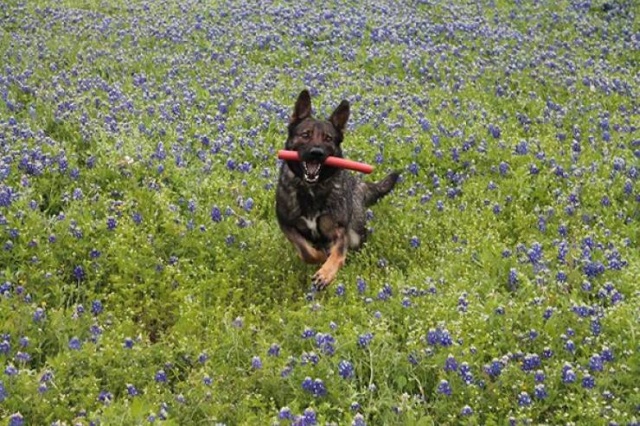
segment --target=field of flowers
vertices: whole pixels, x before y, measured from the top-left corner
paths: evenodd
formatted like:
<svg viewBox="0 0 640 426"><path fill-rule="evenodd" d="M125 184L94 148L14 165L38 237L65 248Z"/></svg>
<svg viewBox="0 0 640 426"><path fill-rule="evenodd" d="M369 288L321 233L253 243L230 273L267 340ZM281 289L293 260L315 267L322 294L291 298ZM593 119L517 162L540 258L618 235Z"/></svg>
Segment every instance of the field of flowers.
<svg viewBox="0 0 640 426"><path fill-rule="evenodd" d="M640 421L640 15L634 0L447 1L443 0L358 2L65 0L10 1L0 2L0 418L5 425L217 424L342 425L522 424L637 425ZM275 223L274 194L280 150L296 96L305 87L311 91L317 115L326 115L344 98L353 108L344 148L347 157L376 165L372 180L395 168L403 172L397 189L369 212L370 240L359 253L351 253L335 284L319 293L309 287L314 268L301 263Z"/></svg>

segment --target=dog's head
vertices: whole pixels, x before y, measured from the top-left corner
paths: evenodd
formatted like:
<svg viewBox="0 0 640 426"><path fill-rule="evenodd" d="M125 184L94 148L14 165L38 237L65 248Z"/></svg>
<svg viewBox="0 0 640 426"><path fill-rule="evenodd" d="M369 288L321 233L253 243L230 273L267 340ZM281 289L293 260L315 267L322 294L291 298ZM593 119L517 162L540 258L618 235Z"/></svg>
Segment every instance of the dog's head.
<svg viewBox="0 0 640 426"><path fill-rule="evenodd" d="M311 115L311 98L308 90L302 90L295 104L288 128L288 136L285 147L288 150L298 151L301 161L287 161L288 166L296 176L310 185L328 178L340 169L327 167L322 164L328 156L342 157L341 145L344 129L349 117L349 103L344 99L326 121L314 119Z"/></svg>

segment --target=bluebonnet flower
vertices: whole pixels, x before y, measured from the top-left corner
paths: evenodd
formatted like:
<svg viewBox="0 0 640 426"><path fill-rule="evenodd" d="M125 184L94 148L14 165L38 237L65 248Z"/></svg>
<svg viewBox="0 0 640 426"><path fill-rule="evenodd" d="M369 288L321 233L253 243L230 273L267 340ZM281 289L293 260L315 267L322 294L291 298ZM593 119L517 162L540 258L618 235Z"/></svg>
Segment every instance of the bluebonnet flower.
<svg viewBox="0 0 640 426"><path fill-rule="evenodd" d="M352 363L346 360L341 360L338 365L338 371L341 377L345 379L349 379L353 377L354 375L354 368Z"/></svg>
<svg viewBox="0 0 640 426"><path fill-rule="evenodd" d="M459 374L461 378L466 385L471 385L473 382L474 378L469 365L467 362L462 362L459 368Z"/></svg>
<svg viewBox="0 0 640 426"><path fill-rule="evenodd" d="M316 332L312 328L306 327L305 328L301 336L303 339L307 339L315 336Z"/></svg>
<svg viewBox="0 0 640 426"><path fill-rule="evenodd" d="M533 371L533 370L538 368L541 364L541 360L538 354L527 354L526 356L525 354L522 364L522 370L525 371Z"/></svg>
<svg viewBox="0 0 640 426"><path fill-rule="evenodd" d="M321 397L326 395L327 391L326 387L321 379L317 378L314 380L307 376L302 383L302 389L312 394L316 397Z"/></svg>
<svg viewBox="0 0 640 426"><path fill-rule="evenodd" d="M275 357L279 356L280 352L280 347L277 343L273 343L269 348L267 353L268 353L269 356Z"/></svg>
<svg viewBox="0 0 640 426"><path fill-rule="evenodd" d="M10 426L23 426L24 424L24 418L21 413L17 412L9 416L7 425Z"/></svg>
<svg viewBox="0 0 640 426"><path fill-rule="evenodd" d="M604 362L600 354L596 354L592 355L589 361L589 369L592 371L603 371L604 367L603 362Z"/></svg>
<svg viewBox="0 0 640 426"><path fill-rule="evenodd" d="M155 375L155 381L159 383L166 383L167 381L167 376L165 371L161 369L162 370L158 370Z"/></svg>
<svg viewBox="0 0 640 426"><path fill-rule="evenodd" d="M278 417L280 420L293 420L294 416L291 410L288 406L285 406L281 408L279 412Z"/></svg>
<svg viewBox="0 0 640 426"><path fill-rule="evenodd" d="M135 224L138 225L142 222L142 215L138 212L134 212L132 215L132 219Z"/></svg>
<svg viewBox="0 0 640 426"><path fill-rule="evenodd" d="M104 390L100 392L97 399L106 405L110 404L113 399L113 395L109 392Z"/></svg>
<svg viewBox="0 0 640 426"><path fill-rule="evenodd" d="M315 426L317 423L317 416L313 408L310 407L304 410L302 417L304 421L303 425L306 426Z"/></svg>
<svg viewBox="0 0 640 426"><path fill-rule="evenodd" d="M302 365L306 365L306 364L310 363L313 365L317 365L320 360L319 356L314 352L304 352L301 356L301 361Z"/></svg>
<svg viewBox="0 0 640 426"><path fill-rule="evenodd" d="M534 242L531 247L527 252L527 256L528 256L530 262L535 265L535 264L539 264L543 256L543 251L542 246L539 242Z"/></svg>
<svg viewBox="0 0 640 426"><path fill-rule="evenodd" d="M497 377L501 374L503 369L505 365L502 361L494 358L490 364L486 365L485 365L484 369L487 374L488 374L492 377Z"/></svg>
<svg viewBox="0 0 640 426"><path fill-rule="evenodd" d="M86 278L86 274L83 267L79 265L78 265L74 267L73 274L77 281L82 281Z"/></svg>
<svg viewBox="0 0 640 426"><path fill-rule="evenodd" d="M46 316L44 308L38 307L34 312L33 318L34 322L41 322L45 317Z"/></svg>
<svg viewBox="0 0 640 426"><path fill-rule="evenodd" d="M324 353L328 355L333 355L335 351L334 344L335 344L335 340L331 334L317 333L316 336L316 344L319 349Z"/></svg>
<svg viewBox="0 0 640 426"><path fill-rule="evenodd" d="M354 417L353 421L352 422L352 426L366 426L366 423L363 416L359 413L357 413Z"/></svg>
<svg viewBox="0 0 640 426"><path fill-rule="evenodd" d="M450 396L452 394L452 390L448 381L443 379L444 380L441 380L437 388L437 392L446 396Z"/></svg>
<svg viewBox="0 0 640 426"><path fill-rule="evenodd" d="M18 369L12 364L8 364L5 368L4 373L8 376L14 376L18 374Z"/></svg>
<svg viewBox="0 0 640 426"><path fill-rule="evenodd" d="M365 348L369 345L373 338L373 334L370 332L366 332L368 333L361 334L358 338L358 345L363 348Z"/></svg>
<svg viewBox="0 0 640 426"><path fill-rule="evenodd" d="M219 222L222 220L222 216L221 211L217 206L214 206L211 211L211 218L213 222Z"/></svg>
<svg viewBox="0 0 640 426"><path fill-rule="evenodd" d="M1 380L0 383L0 402L1 402L5 401L8 396L8 394L5 387L3 382Z"/></svg>
<svg viewBox="0 0 640 426"><path fill-rule="evenodd" d="M469 405L466 405L462 407L460 414L463 416L469 416L473 415L474 411L473 410Z"/></svg>
<svg viewBox="0 0 640 426"><path fill-rule="evenodd" d="M521 407L525 407L530 406L532 402L531 398L528 393L523 391L519 394L518 399L518 403Z"/></svg>
<svg viewBox="0 0 640 426"><path fill-rule="evenodd" d="M602 360L606 362L612 362L614 359L613 351L608 347L606 346L604 347L603 348L601 354Z"/></svg>
<svg viewBox="0 0 640 426"><path fill-rule="evenodd" d="M544 382L546 377L544 371L540 370L537 370L534 375L534 378L535 382L540 383Z"/></svg>
<svg viewBox="0 0 640 426"><path fill-rule="evenodd" d="M74 350L78 350L82 347L82 343L80 339L77 337L72 337L69 341L68 345L69 349Z"/></svg>
<svg viewBox="0 0 640 426"><path fill-rule="evenodd" d="M10 352L11 348L11 345L8 339L6 338L1 341L0 343L0 354L6 355Z"/></svg>
<svg viewBox="0 0 640 426"><path fill-rule="evenodd" d="M12 203L17 197L17 195L12 187L3 184L0 188L0 207L9 207Z"/></svg>
<svg viewBox="0 0 640 426"><path fill-rule="evenodd" d="M565 384L575 383L576 379L576 375L574 371L569 364L565 364L562 369L562 379Z"/></svg>
<svg viewBox="0 0 640 426"><path fill-rule="evenodd" d="M499 127L498 126L493 124L489 124L488 129L490 135L495 139L499 139L501 135L501 131Z"/></svg>
<svg viewBox="0 0 640 426"><path fill-rule="evenodd" d="M415 249L416 248L420 247L420 239L416 236L412 236L410 239L410 246Z"/></svg>
<svg viewBox="0 0 640 426"><path fill-rule="evenodd" d="M537 399L544 399L548 396L545 385L541 383L539 383L535 385L534 392L534 397Z"/></svg>
<svg viewBox="0 0 640 426"><path fill-rule="evenodd" d="M582 383L582 387L586 389L591 389L595 387L595 378L589 374L587 373L583 376Z"/></svg>
<svg viewBox="0 0 640 426"><path fill-rule="evenodd" d="M458 367L458 364L455 358L452 354L449 354L446 359L445 361L444 370L448 372L451 371L457 371Z"/></svg>
<svg viewBox="0 0 640 426"><path fill-rule="evenodd" d="M110 231L114 230L117 226L117 221L115 218L111 217L110 217L108 218L107 219L107 229Z"/></svg>
<svg viewBox="0 0 640 426"><path fill-rule="evenodd" d="M356 411L360 410L361 406L357 401L355 401L350 404L350 410L355 412Z"/></svg>
<svg viewBox="0 0 640 426"><path fill-rule="evenodd" d="M356 279L356 283L358 292L362 294L363 293L366 291L366 282L363 278L359 277Z"/></svg>
<svg viewBox="0 0 640 426"><path fill-rule="evenodd" d="M590 278L594 278L604 273L605 269L604 265L598 261L587 261L583 266L583 271L586 276Z"/></svg>
<svg viewBox="0 0 640 426"><path fill-rule="evenodd" d="M575 352L575 343L570 339L566 341L565 345L565 349L570 352L572 353Z"/></svg>
<svg viewBox="0 0 640 426"><path fill-rule="evenodd" d="M126 384L127 394L130 396L137 396L139 393L135 386L131 384Z"/></svg>
<svg viewBox="0 0 640 426"><path fill-rule="evenodd" d="M98 315L103 312L103 306L101 301L99 300L94 300L92 303L91 311L93 315L97 316Z"/></svg>
<svg viewBox="0 0 640 426"><path fill-rule="evenodd" d="M251 365L253 369L261 369L263 365L261 360L259 356L255 356L252 358Z"/></svg>
<svg viewBox="0 0 640 426"><path fill-rule="evenodd" d="M343 283L339 283L336 287L335 294L338 296L342 296L345 294L346 290L345 286Z"/></svg>
<svg viewBox="0 0 640 426"><path fill-rule="evenodd" d="M518 270L514 268L510 268L508 277L508 281L509 289L514 290L516 290L519 282L517 271Z"/></svg>
<svg viewBox="0 0 640 426"><path fill-rule="evenodd" d="M528 144L527 142L523 140L516 144L514 151L516 155L526 155L528 152Z"/></svg>

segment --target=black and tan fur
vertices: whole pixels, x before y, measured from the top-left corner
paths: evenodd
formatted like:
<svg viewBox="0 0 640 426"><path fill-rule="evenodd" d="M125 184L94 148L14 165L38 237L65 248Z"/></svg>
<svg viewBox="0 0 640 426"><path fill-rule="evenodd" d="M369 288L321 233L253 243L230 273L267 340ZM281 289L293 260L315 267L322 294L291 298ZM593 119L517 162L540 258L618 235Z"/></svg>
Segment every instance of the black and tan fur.
<svg viewBox="0 0 640 426"><path fill-rule="evenodd" d="M287 239L294 245L301 259L307 263L323 264L313 276L312 283L317 288L322 289L331 283L344 263L348 249L358 249L366 239L365 210L393 189L399 176L395 171L376 183L363 182L352 173L343 169L324 166L322 162L329 156L342 157L341 145L350 111L348 102L344 99L327 120L317 120L311 116L311 99L308 91L304 90L299 94L288 128L288 136L285 149L299 152L302 161L284 161L281 167L276 197L276 210L278 222Z"/></svg>

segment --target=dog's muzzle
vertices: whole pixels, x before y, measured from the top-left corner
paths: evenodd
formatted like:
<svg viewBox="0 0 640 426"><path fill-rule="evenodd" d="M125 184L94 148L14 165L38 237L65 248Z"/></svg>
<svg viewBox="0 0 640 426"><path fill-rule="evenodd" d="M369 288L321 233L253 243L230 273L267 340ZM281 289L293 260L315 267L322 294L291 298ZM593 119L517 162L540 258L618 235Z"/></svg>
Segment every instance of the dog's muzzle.
<svg viewBox="0 0 640 426"><path fill-rule="evenodd" d="M302 163L304 175L304 180L309 183L313 183L317 182L320 176L320 173L322 166L320 162L310 161L303 161Z"/></svg>
<svg viewBox="0 0 640 426"><path fill-rule="evenodd" d="M304 175L304 180L308 183L314 183L319 180L320 174L322 167L322 163L326 156L324 149L318 147L314 147L304 154L302 164Z"/></svg>

